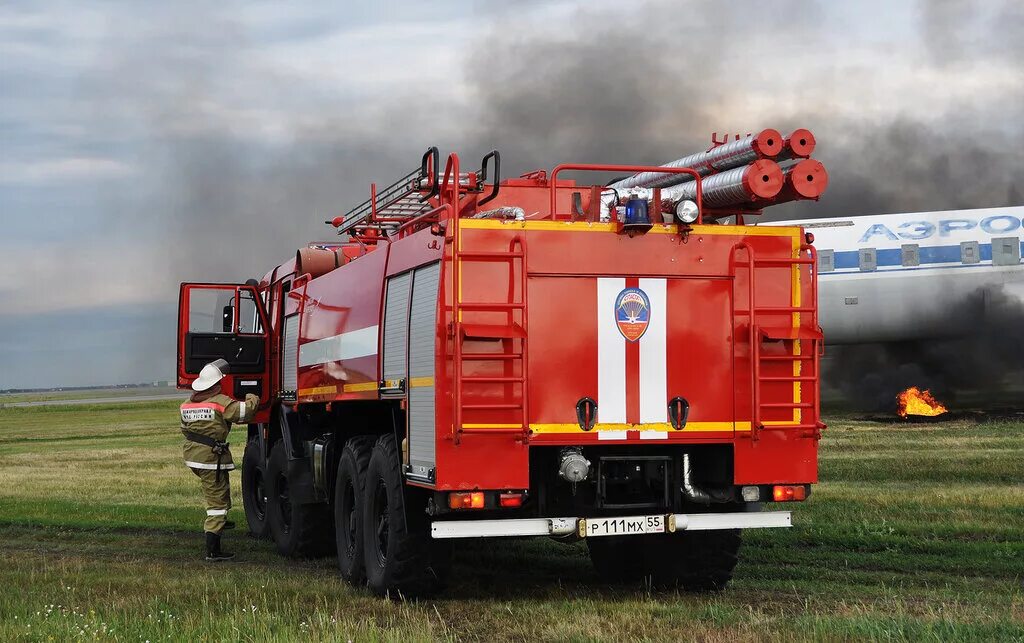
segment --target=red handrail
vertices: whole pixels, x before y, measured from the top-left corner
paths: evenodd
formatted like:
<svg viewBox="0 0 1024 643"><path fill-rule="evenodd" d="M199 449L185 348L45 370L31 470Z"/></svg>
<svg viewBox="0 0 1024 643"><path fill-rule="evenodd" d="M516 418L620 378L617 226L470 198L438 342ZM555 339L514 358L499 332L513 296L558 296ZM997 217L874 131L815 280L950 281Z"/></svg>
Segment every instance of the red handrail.
<svg viewBox="0 0 1024 643"><path fill-rule="evenodd" d="M460 336L460 261L459 252L460 248L459 229L459 159L456 153L450 153L446 162L445 172L439 192L440 202L444 204L446 192L452 191L449 204L451 208L450 223L452 238L452 299L453 325L455 329L453 376L452 389L453 412L452 437L458 444L458 431L461 426L461 395L462 363L462 344ZM449 188L449 179L454 178Z"/></svg>
<svg viewBox="0 0 1024 643"><path fill-rule="evenodd" d="M637 173L642 172L656 172L668 174L687 174L693 177L696 182L696 191L695 200L698 207L698 220L694 223L701 224L703 215L701 175L696 171L690 168L670 168L661 166L609 165L601 164L563 164L557 166L552 170L550 180L550 213L553 220L558 220L556 212L557 180L558 174L563 171L596 171Z"/></svg>
<svg viewBox="0 0 1024 643"><path fill-rule="evenodd" d="M426 220L439 214L443 211L451 209L450 204L445 203L402 224L397 231L397 235L401 238L407 230L420 224L426 222ZM441 220L439 216L437 220Z"/></svg>
<svg viewBox="0 0 1024 643"><path fill-rule="evenodd" d="M753 249L745 240L735 244L730 255L730 275L735 278L735 265L734 261L737 250L745 250L747 254L746 266L749 272L748 281L748 314L749 352L751 363L752 405L751 412L751 438L756 439L760 424L760 406L758 380L759 372L759 359L758 340L756 336L755 281L755 266Z"/></svg>
<svg viewBox="0 0 1024 643"><path fill-rule="evenodd" d="M749 270L748 287L748 309L752 388L751 437L756 440L758 432L763 429L760 413L761 408L759 387L760 375L760 339L757 335L756 328L757 311L766 307L755 307L755 273L758 262L749 243L742 241L733 246L730 258L730 275L735 277L736 262L735 257L736 251L744 249L747 253L745 267ZM813 305L780 307L778 312L789 312L797 314L806 309L810 314L810 326L819 331L817 299L817 250L810 244L801 244L796 257L781 259L761 259L760 263L789 265L799 270L799 266L807 265L809 269L811 299ZM810 356L813 373L812 377L819 387L812 393L814 400L810 406L814 413L814 426L803 421L803 415L800 423L791 425L783 425L783 428L804 427L819 429L825 427L821 421L820 406L820 372L821 342ZM800 359L798 355L791 355L792 360ZM802 258L804 252L810 253L808 258Z"/></svg>

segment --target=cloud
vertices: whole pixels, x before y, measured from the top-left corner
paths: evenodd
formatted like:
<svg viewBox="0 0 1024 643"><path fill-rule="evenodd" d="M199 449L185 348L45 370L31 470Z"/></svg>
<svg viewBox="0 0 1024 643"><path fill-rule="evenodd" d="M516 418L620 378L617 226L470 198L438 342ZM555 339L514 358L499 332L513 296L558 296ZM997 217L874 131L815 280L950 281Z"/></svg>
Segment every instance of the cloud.
<svg viewBox="0 0 1024 643"><path fill-rule="evenodd" d="M100 181L125 178L135 174L136 170L130 165L117 159L72 157L24 163L0 162L0 183L48 184L87 181Z"/></svg>
<svg viewBox="0 0 1024 643"><path fill-rule="evenodd" d="M569 161L660 163L706 147L711 131L750 131L764 126L812 128L833 181L822 203L780 207L775 216L809 216L1002 205L1020 198L1024 149L1024 79L1018 71L1024 20L1016 2L995 2L964 15L954 4L698 2L652 2L518 3L512 7L446 2L426 7L409 3L338 11L326 2L295 12L284 5L113 3L98 8L9 5L0 9L0 114L5 153L0 168L0 213L17 223L0 244L0 317L115 306L172 305L179 280L241 280L261 275L308 241L332 236L321 223L365 198L370 181L384 182L414 167L428 144L459 151L471 164L492 147L501 149L506 175ZM151 325L128 350L144 351L173 333L173 317ZM45 216L54 200L66 205L61 215L76 234L60 236Z"/></svg>
<svg viewBox="0 0 1024 643"><path fill-rule="evenodd" d="M125 242L112 239L105 242L93 242L86 246L73 240L58 242L38 242L31 245L0 244L0 285L0 316L30 316L43 313L137 304L166 303L178 296L174 273L168 271L169 256L173 250L162 246L158 240Z"/></svg>

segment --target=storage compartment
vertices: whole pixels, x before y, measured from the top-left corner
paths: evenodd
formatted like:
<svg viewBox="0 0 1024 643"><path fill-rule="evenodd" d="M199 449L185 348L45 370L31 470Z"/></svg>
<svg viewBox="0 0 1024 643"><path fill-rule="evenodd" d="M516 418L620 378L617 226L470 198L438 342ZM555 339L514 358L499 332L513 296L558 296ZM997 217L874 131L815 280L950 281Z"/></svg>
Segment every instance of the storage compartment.
<svg viewBox="0 0 1024 643"><path fill-rule="evenodd" d="M603 456L598 459L598 490L596 502L598 508L655 508L668 509L671 505L672 495L671 482L673 478L673 459L669 456Z"/></svg>

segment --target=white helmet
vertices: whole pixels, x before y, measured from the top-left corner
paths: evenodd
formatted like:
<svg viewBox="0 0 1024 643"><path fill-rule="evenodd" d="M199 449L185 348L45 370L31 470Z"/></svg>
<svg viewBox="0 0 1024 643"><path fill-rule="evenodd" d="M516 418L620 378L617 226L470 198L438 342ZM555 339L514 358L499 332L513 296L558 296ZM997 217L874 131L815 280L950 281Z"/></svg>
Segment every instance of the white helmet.
<svg viewBox="0 0 1024 643"><path fill-rule="evenodd" d="M198 377L191 385L192 389L198 392L205 391L211 388L223 379L229 365L223 358L210 363L203 367Z"/></svg>

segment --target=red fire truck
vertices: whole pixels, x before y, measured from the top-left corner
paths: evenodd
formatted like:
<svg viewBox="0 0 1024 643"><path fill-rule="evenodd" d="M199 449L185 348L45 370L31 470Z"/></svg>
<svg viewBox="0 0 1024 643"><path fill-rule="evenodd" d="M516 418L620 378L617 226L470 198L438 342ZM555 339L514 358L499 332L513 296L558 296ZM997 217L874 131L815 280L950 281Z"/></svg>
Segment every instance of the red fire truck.
<svg viewBox="0 0 1024 643"><path fill-rule="evenodd" d="M221 357L231 364L224 391L233 396L256 393L263 403L249 430L242 465L243 501L250 531L271 537L282 555L300 557L336 553L342 577L377 593L427 594L442 589L449 574L453 539L540 536L586 543L597 572L608 581L646 577L655 585L700 590L722 589L731 577L743 529L791 526L790 511L763 511L765 504L805 500L817 478L820 331L816 313L816 259L811 236L798 228L749 226L752 215L777 201L820 196L826 176L795 139L774 132L772 146L763 132L700 153L732 162L658 166L568 165L502 180L498 152L485 156L479 170L464 172L455 153L442 166L436 147L427 151L418 167L333 222L341 241L309 244L257 282L181 284L179 312L178 386L187 387L206 363ZM610 173L630 175L616 183L585 181Z"/></svg>

